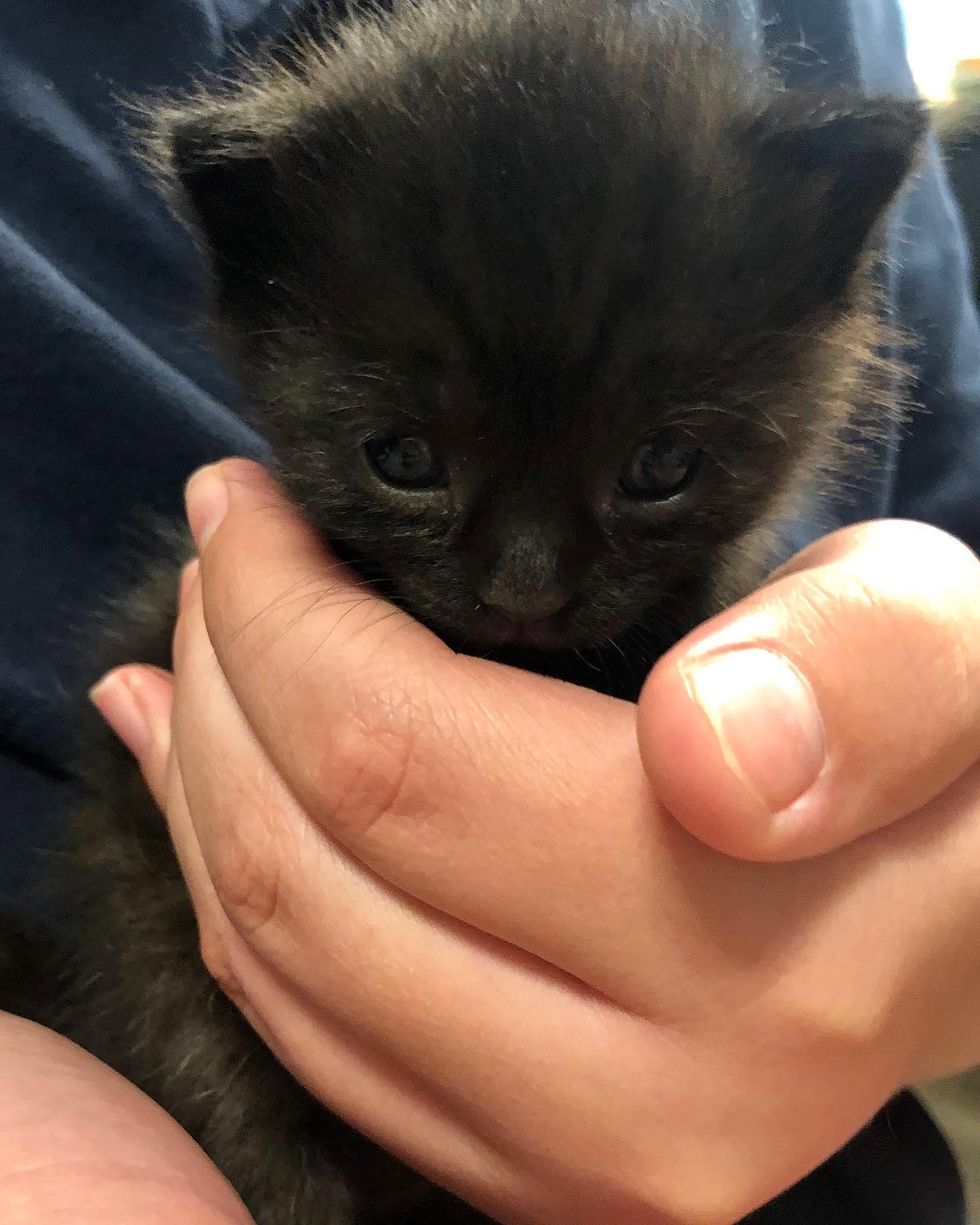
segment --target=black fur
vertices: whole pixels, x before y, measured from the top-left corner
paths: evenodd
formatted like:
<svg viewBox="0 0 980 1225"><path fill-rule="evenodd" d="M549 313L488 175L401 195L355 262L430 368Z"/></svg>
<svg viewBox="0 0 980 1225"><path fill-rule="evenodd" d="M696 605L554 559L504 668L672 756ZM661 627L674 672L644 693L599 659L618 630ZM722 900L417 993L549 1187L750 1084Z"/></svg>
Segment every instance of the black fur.
<svg viewBox="0 0 980 1225"><path fill-rule="evenodd" d="M297 504L363 575L455 643L631 698L656 655L696 623L755 584L764 573L776 524L840 471L847 437L873 429L879 335L867 282L876 226L910 168L925 119L913 103L785 95L709 28L608 0L437 0L356 19L321 37L307 14L302 36L228 83L154 109L153 165L211 258L216 335L235 362L276 452L279 475ZM70 947L56 1005L34 1010L144 1087L196 1137L236 1186L260 1225L446 1224L479 1218L353 1134L292 1082L212 984L198 959L195 923L164 828L130 760L91 714L79 750L80 803L58 889ZM128 659L168 665L176 562L168 562L118 612L91 676ZM665 429L703 453L691 479L675 497L640 502L617 491L619 473L642 440ZM426 492L395 490L374 475L362 448L368 438L404 434L426 437L444 462L449 481ZM522 611L551 606L548 652L505 645L492 605Z"/></svg>

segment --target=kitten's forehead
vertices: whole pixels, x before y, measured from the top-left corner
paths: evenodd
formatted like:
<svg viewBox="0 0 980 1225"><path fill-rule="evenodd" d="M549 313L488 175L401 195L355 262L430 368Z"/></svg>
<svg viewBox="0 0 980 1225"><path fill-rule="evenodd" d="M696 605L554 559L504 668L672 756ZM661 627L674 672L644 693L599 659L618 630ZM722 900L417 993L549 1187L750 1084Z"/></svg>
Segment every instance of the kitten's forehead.
<svg viewBox="0 0 980 1225"><path fill-rule="evenodd" d="M743 167L732 153L732 125L757 99L757 88L738 59L689 32L680 48L637 24L535 28L515 20L509 39L497 28L490 46L451 45L420 68L405 68L384 81L384 88L327 108L312 107L303 120L302 181L309 221L320 240L324 294L351 291L385 329L400 311L405 332L462 331L502 354L523 348L572 363L601 345L600 327L625 342L636 308L655 309L659 285L676 298L679 266L736 229Z"/></svg>

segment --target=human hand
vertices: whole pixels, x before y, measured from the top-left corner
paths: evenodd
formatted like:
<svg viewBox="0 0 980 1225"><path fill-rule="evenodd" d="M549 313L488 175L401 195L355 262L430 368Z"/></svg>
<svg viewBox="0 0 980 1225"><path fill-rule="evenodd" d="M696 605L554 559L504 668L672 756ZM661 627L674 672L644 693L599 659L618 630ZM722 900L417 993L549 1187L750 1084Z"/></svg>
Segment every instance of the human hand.
<svg viewBox="0 0 980 1225"><path fill-rule="evenodd" d="M640 763L636 744L679 819L720 841L748 811L747 852L774 854L685 687L678 689L676 652L653 673L637 712L631 705L453 653L419 625L352 583L254 466L236 461L195 481L192 515L202 549L201 576L189 575L176 640L176 689L171 736L171 679L150 669L122 670L100 689L99 706L138 755L149 785L168 817L198 914L205 962L276 1053L316 1095L388 1148L504 1221L729 1223L782 1190L840 1145L902 1084L976 1059L977 950L978 774L974 768L946 787L934 752L977 735L961 726L966 701L952 705L921 756L901 736L909 680L896 664L920 657L929 668L915 697L938 712L951 677L969 694L977 677L975 564L960 547L920 527L888 525L836 539L841 555L788 572L752 600L743 643L756 626L814 682L830 755L824 803L849 795L862 734L870 761L886 761L849 809L818 810L795 836L801 852L850 836L903 811L890 779L911 763L921 812L830 855L791 864L743 863L709 849L666 815ZM909 570L924 561L947 576L928 613L884 590L891 666L860 652L835 673L834 652L874 606L856 575L870 572L874 592L892 568L858 564L882 544L904 539ZM885 724L864 728L852 695L880 683ZM660 739L699 753L682 777ZM212 535L202 521L224 497L230 508ZM834 618L797 619L795 608L835 608ZM945 663L950 624L961 652L948 674ZM731 636L737 612L714 623ZM695 637L707 656L710 625Z"/></svg>

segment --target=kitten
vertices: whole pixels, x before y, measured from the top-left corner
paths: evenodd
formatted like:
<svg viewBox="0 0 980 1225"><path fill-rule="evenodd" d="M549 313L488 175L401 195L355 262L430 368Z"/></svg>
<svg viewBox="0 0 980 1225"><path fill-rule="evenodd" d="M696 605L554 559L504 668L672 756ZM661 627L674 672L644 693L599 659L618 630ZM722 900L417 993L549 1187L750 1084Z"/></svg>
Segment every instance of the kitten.
<svg viewBox="0 0 980 1225"><path fill-rule="evenodd" d="M157 110L154 158L176 205L199 235L213 272L213 324L274 447L279 478L305 514L361 574L457 646L633 698L654 658L674 640L763 577L778 525L832 476L876 389L876 328L869 274L875 229L909 170L926 121L916 103L789 95L693 19L608 0L436 0L348 18L336 31L308 34L227 82ZM261 1225L483 1220L357 1136L294 1083L210 982L198 959L195 923L164 828L131 761L91 715L78 753L82 794L60 890L72 956L54 1023L160 1100L223 1169ZM165 563L124 606L91 674L132 658L168 664L176 569Z"/></svg>

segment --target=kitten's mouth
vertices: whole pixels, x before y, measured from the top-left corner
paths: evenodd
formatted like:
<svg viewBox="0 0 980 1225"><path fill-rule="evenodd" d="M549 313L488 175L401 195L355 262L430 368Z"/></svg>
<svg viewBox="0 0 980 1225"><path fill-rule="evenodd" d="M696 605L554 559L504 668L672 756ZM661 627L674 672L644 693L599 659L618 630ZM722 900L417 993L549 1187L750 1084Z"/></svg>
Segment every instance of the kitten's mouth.
<svg viewBox="0 0 980 1225"><path fill-rule="evenodd" d="M533 620L516 620L493 610L487 610L482 620L479 633L483 645L494 648L511 647L537 651L555 651L564 646L567 635L561 629L560 618L553 615Z"/></svg>

